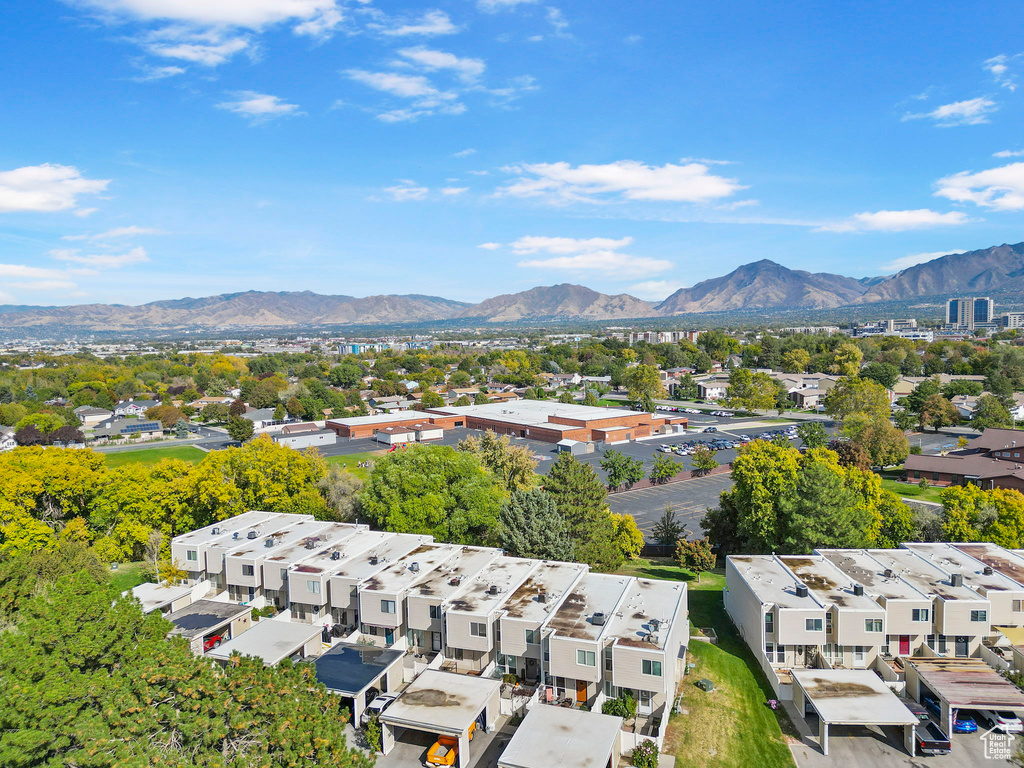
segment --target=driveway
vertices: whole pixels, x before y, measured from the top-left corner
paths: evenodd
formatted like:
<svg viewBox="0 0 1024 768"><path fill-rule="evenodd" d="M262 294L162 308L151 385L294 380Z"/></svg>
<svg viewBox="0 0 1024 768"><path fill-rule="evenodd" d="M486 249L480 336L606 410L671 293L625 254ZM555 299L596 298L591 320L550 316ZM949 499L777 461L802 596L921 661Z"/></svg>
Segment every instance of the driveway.
<svg viewBox="0 0 1024 768"><path fill-rule="evenodd" d="M435 742L436 734L406 729L399 736L392 751L387 755L377 755L375 768L408 768L412 766L423 765L427 750ZM514 733L514 728L508 724L508 718L500 718L496 728L492 733L480 733L472 740L470 748L471 765L459 768L496 768L498 759Z"/></svg>
<svg viewBox="0 0 1024 768"><path fill-rule="evenodd" d="M651 530L663 513L666 507L670 505L676 510L676 520L686 526L688 539L704 538L700 523L707 508L717 506L720 492L732 486L731 474L724 473L638 490L626 491L609 495L607 502L614 513L632 515L646 538L651 539Z"/></svg>

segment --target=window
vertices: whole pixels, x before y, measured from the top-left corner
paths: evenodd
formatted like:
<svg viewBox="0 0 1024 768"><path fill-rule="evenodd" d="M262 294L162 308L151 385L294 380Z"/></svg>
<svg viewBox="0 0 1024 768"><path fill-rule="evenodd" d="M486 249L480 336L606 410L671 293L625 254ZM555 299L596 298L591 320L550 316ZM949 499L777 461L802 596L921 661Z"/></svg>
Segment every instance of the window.
<svg viewBox="0 0 1024 768"><path fill-rule="evenodd" d="M442 618L441 605L430 605L429 608L429 615L430 619L434 620Z"/></svg>
<svg viewBox="0 0 1024 768"><path fill-rule="evenodd" d="M854 646L854 662L864 662L864 646Z"/></svg>
<svg viewBox="0 0 1024 768"><path fill-rule="evenodd" d="M764 619L765 631L766 634L772 634L774 631L774 614L769 612L764 615Z"/></svg>
<svg viewBox="0 0 1024 768"><path fill-rule="evenodd" d="M822 631L823 627L823 619L809 619L811 618L805 620L805 627L806 631Z"/></svg>
<svg viewBox="0 0 1024 768"><path fill-rule="evenodd" d="M487 629L486 624L477 622L470 622L470 635L476 637L487 637Z"/></svg>
<svg viewBox="0 0 1024 768"><path fill-rule="evenodd" d="M309 580L307 583L307 589L310 593L315 594L321 594L321 584L319 581Z"/></svg>
<svg viewBox="0 0 1024 768"><path fill-rule="evenodd" d="M972 610L970 613L970 620L973 622L987 622L987 610Z"/></svg>
<svg viewBox="0 0 1024 768"><path fill-rule="evenodd" d="M577 650L577 665L596 667L596 657L595 652L591 651Z"/></svg>
<svg viewBox="0 0 1024 768"><path fill-rule="evenodd" d="M388 614L396 614L396 605L395 601L391 600L381 600L381 612Z"/></svg>
<svg viewBox="0 0 1024 768"><path fill-rule="evenodd" d="M280 574L282 581L286 581L287 579L288 570L287 568L283 568L280 570Z"/></svg>
<svg viewBox="0 0 1024 768"><path fill-rule="evenodd" d="M882 619L866 619L865 622L865 632L882 632Z"/></svg>
<svg viewBox="0 0 1024 768"><path fill-rule="evenodd" d="M529 645L538 645L540 642L540 635L539 630L526 630L525 633L526 643Z"/></svg>
<svg viewBox="0 0 1024 768"><path fill-rule="evenodd" d="M1024 600L1013 600L1012 611L1015 612L1024 612Z"/></svg>
<svg viewBox="0 0 1024 768"><path fill-rule="evenodd" d="M197 556L197 550L187 550L186 555L188 561L197 561L198 557Z"/></svg>
<svg viewBox="0 0 1024 768"><path fill-rule="evenodd" d="M659 661L655 661L648 659L642 659L642 673L647 675L658 676L662 676L662 663Z"/></svg>
<svg viewBox="0 0 1024 768"><path fill-rule="evenodd" d="M611 672L613 669L613 653L612 646L610 645L605 647L604 652L604 667L605 671Z"/></svg>
<svg viewBox="0 0 1024 768"><path fill-rule="evenodd" d="M254 576L254 566L250 565L242 565L242 576Z"/></svg>
<svg viewBox="0 0 1024 768"><path fill-rule="evenodd" d="M774 644L770 642L765 644L765 654L767 659L771 664L774 660Z"/></svg>
<svg viewBox="0 0 1024 768"><path fill-rule="evenodd" d="M776 659L778 663L785 663L786 658L785 655L785 645L780 644L776 646Z"/></svg>
<svg viewBox="0 0 1024 768"><path fill-rule="evenodd" d="M830 634L833 632L833 616L831 612L825 614L825 631Z"/></svg>
<svg viewBox="0 0 1024 768"><path fill-rule="evenodd" d="M916 622L929 620L929 609L912 609L912 620Z"/></svg>

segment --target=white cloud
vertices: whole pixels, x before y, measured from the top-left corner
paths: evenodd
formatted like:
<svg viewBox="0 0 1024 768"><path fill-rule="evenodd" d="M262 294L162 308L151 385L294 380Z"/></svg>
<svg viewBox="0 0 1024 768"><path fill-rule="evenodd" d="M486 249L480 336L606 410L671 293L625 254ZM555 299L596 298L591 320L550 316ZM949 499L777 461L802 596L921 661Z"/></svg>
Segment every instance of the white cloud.
<svg viewBox="0 0 1024 768"><path fill-rule="evenodd" d="M634 45L639 43L643 41L643 37L638 34L631 34L624 38L624 42L630 45Z"/></svg>
<svg viewBox="0 0 1024 768"><path fill-rule="evenodd" d="M99 193L106 189L111 181L84 178L76 167L53 164L43 164L35 166L27 166L7 171L0 171L0 212L52 212L75 208L79 196Z"/></svg>
<svg viewBox="0 0 1024 768"><path fill-rule="evenodd" d="M618 250L633 243L633 238L628 236L620 239L604 238L599 237L582 239L561 237L529 236L524 236L511 243L510 247L518 254L528 254L540 252L563 255L602 250Z"/></svg>
<svg viewBox="0 0 1024 768"><path fill-rule="evenodd" d="M131 78L136 82L149 82L168 78L183 74L187 71L184 67L169 65L167 66L151 67L147 67L144 74Z"/></svg>
<svg viewBox="0 0 1024 768"><path fill-rule="evenodd" d="M73 213L76 217L83 218L90 216L94 213L98 211L98 208L92 207L88 208L82 208L74 210Z"/></svg>
<svg viewBox="0 0 1024 768"><path fill-rule="evenodd" d="M240 91L233 94L236 100L216 104L217 108L227 110L244 116L254 123L265 122L272 119L300 114L298 105L285 102L278 97L253 91Z"/></svg>
<svg viewBox="0 0 1024 768"><path fill-rule="evenodd" d="M980 206L1002 211L1024 210L1024 161L975 173L962 172L938 180L936 195L958 202L971 202Z"/></svg>
<svg viewBox="0 0 1024 768"><path fill-rule="evenodd" d="M486 66L484 60L472 58L462 58L450 53L421 47L401 49L398 54L428 71L450 70L456 73L462 81L471 82L476 80L484 73Z"/></svg>
<svg viewBox="0 0 1024 768"><path fill-rule="evenodd" d="M993 153L993 156L999 158L1006 158L1024 156L1024 150L1004 150L997 152Z"/></svg>
<svg viewBox="0 0 1024 768"><path fill-rule="evenodd" d="M152 42L147 45L147 50L152 54L160 57L177 59L209 67L214 67L223 63L236 54L248 48L250 44L247 38L241 37L235 37L215 42L193 41L186 41L163 43Z"/></svg>
<svg viewBox="0 0 1024 768"><path fill-rule="evenodd" d="M1011 65L1020 61L1024 54L1008 55L1004 54L1000 54L985 61L982 66L986 70L992 74L996 84L1011 91L1015 91L1017 86L1015 74L1011 72Z"/></svg>
<svg viewBox="0 0 1024 768"><path fill-rule="evenodd" d="M29 279L61 279L67 277L67 273L61 270L35 267L13 264L0 264L0 278Z"/></svg>
<svg viewBox="0 0 1024 768"><path fill-rule="evenodd" d="M128 265L150 261L146 252L142 247L136 247L123 254L82 254L78 249L70 249L54 250L49 253L55 259L82 265L92 269L118 269Z"/></svg>
<svg viewBox="0 0 1024 768"><path fill-rule="evenodd" d="M141 227L134 225L114 228L100 233L90 235L71 235L63 236L61 239L68 241L84 241L95 242L127 237L165 234L162 230L153 228Z"/></svg>
<svg viewBox="0 0 1024 768"><path fill-rule="evenodd" d="M550 258L525 260L518 262L518 266L528 268L564 270L580 272L600 272L620 278L633 278L666 271L675 267L672 262L644 257L638 257L614 251L603 250L587 252L569 256L559 256Z"/></svg>
<svg viewBox="0 0 1024 768"><path fill-rule="evenodd" d="M22 291L42 291L71 290L77 288L77 283L67 280L37 280L39 281L17 282L6 283L5 285L10 288L18 289Z"/></svg>
<svg viewBox="0 0 1024 768"><path fill-rule="evenodd" d="M907 269L918 264L925 263L955 253L964 253L965 249L948 251L917 253L897 258L879 268L886 273L893 273Z"/></svg>
<svg viewBox="0 0 1024 768"><path fill-rule="evenodd" d="M973 99L943 105L930 112L924 113L908 113L901 119L905 121L916 119L929 118L934 120L939 126L946 127L965 125L975 125L989 122L988 116L997 109L997 103L986 97L978 97Z"/></svg>
<svg viewBox="0 0 1024 768"><path fill-rule="evenodd" d="M511 9L521 5L534 4L538 0L477 0L477 7L481 10L486 12L493 13L502 10Z"/></svg>
<svg viewBox="0 0 1024 768"><path fill-rule="evenodd" d="M468 191L469 187L444 187L440 189L441 194L445 196L457 196L462 194Z"/></svg>
<svg viewBox="0 0 1024 768"><path fill-rule="evenodd" d="M683 165L650 166L636 161L624 160L602 165L582 165L574 167L565 162L526 164L505 168L506 172L521 174L518 178L498 190L498 194L522 197L541 197L553 202L563 203L580 201L597 202L609 196L618 196L627 200L705 203L727 197L744 188L736 180L711 174L705 163L690 163Z"/></svg>
<svg viewBox="0 0 1024 768"><path fill-rule="evenodd" d="M546 17L548 21L552 26L555 36L566 37L570 36L568 32L569 22L565 19L564 15L560 9L553 7L547 7Z"/></svg>
<svg viewBox="0 0 1024 768"><path fill-rule="evenodd" d="M374 72L358 69L348 69L345 74L351 79L374 89L405 98L454 99L456 94L443 92L434 87L426 77L419 75L412 75L384 72Z"/></svg>
<svg viewBox="0 0 1024 768"><path fill-rule="evenodd" d="M89 8L114 21L130 18L139 20L177 22L210 27L237 27L256 29L282 22L297 22L304 24L312 22L327 23L340 14L336 0L70 0L73 4ZM326 16L328 22L322 21Z"/></svg>
<svg viewBox="0 0 1024 768"><path fill-rule="evenodd" d="M927 209L867 212L855 214L846 221L819 226L814 230L821 232L848 232L875 231L896 232L938 226L949 226L966 224L972 220L964 213L960 212L941 213Z"/></svg>
<svg viewBox="0 0 1024 768"><path fill-rule="evenodd" d="M663 300L680 289L687 286L679 282L667 280L654 280L637 283L627 288L626 292L639 298L651 301L656 300Z"/></svg>
<svg viewBox="0 0 1024 768"><path fill-rule="evenodd" d="M463 150L453 153L453 157L460 158L464 158L474 154L478 151L472 148L468 148Z"/></svg>
<svg viewBox="0 0 1024 768"><path fill-rule="evenodd" d="M483 243L477 246L477 248L488 250L498 250L503 246L499 243L493 242L486 242L488 243Z"/></svg>
<svg viewBox="0 0 1024 768"><path fill-rule="evenodd" d="M390 196L392 200L401 202L405 201L422 200L426 198L430 192L429 188L415 185L412 181L402 181L401 184L390 187L384 189Z"/></svg>
<svg viewBox="0 0 1024 768"><path fill-rule="evenodd" d="M450 17L442 11L434 10L426 12L418 21L405 22L393 27L380 29L383 34L391 36L432 35L439 35L452 34L460 30L452 23Z"/></svg>

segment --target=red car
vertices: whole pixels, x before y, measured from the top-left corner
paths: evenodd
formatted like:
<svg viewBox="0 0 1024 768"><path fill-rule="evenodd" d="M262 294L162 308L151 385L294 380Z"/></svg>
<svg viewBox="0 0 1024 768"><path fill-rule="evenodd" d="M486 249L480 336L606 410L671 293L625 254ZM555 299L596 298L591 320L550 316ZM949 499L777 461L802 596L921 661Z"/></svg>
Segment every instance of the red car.
<svg viewBox="0 0 1024 768"><path fill-rule="evenodd" d="M220 646L225 638L219 635L212 635L204 639L203 648L204 653Z"/></svg>

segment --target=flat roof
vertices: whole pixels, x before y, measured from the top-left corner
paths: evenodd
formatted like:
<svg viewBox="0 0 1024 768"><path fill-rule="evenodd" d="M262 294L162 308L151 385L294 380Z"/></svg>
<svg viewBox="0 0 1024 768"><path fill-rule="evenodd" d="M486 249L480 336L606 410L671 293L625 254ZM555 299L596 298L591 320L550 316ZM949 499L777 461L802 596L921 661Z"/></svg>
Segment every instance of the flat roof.
<svg viewBox="0 0 1024 768"><path fill-rule="evenodd" d="M779 558L800 580L825 603L855 610L868 610L879 611L883 610L879 604L865 595L855 595L850 577L822 556L810 555L806 556L784 556Z"/></svg>
<svg viewBox="0 0 1024 768"><path fill-rule="evenodd" d="M419 675L380 717L381 721L397 726L463 735L482 712L497 696L502 684L501 680L451 673L428 669Z"/></svg>
<svg viewBox="0 0 1024 768"><path fill-rule="evenodd" d="M282 513L274 513L263 511L248 511L238 515L180 535L173 539L172 543L182 545L209 543L225 538L229 540L232 533L263 523L273 518L282 516ZM215 529L219 530L219 535L212 534Z"/></svg>
<svg viewBox="0 0 1024 768"><path fill-rule="evenodd" d="M421 411L415 411L410 413L402 414L391 413L327 420L325 425L337 425L349 427L368 426L379 424L386 424L423 422L429 420L430 415Z"/></svg>
<svg viewBox="0 0 1024 768"><path fill-rule="evenodd" d="M189 596L192 590L191 586L172 585L152 583L144 583L130 589L133 596L141 602L143 613L148 613L161 608L181 598Z"/></svg>
<svg viewBox="0 0 1024 768"><path fill-rule="evenodd" d="M850 669L792 669L791 676L804 692L823 721L830 724L909 725L918 723L918 719L876 673L870 670Z"/></svg>
<svg viewBox="0 0 1024 768"><path fill-rule="evenodd" d="M328 548L313 552L309 557L302 559L296 570L309 573L335 572L344 567L348 562L372 547L377 546L388 537L394 535L387 532L375 531L370 531L366 526L358 525L351 536L345 538L341 547L329 546ZM341 554L338 560L333 560L332 555L336 551Z"/></svg>
<svg viewBox="0 0 1024 768"><path fill-rule="evenodd" d="M614 618L610 619L609 635L615 639L618 645L656 650L664 648L686 589L685 583L660 580L636 579L619 605ZM657 626L651 623L657 620Z"/></svg>
<svg viewBox="0 0 1024 768"><path fill-rule="evenodd" d="M392 666L401 661L405 653L399 650L347 643L337 643L327 652L318 657L314 662L317 679L329 689L343 695L356 696L367 688Z"/></svg>
<svg viewBox="0 0 1024 768"><path fill-rule="evenodd" d="M428 598L436 598L442 601L457 593L499 555L499 551L491 548L463 546L455 552L454 558L431 572L410 591L411 595Z"/></svg>
<svg viewBox="0 0 1024 768"><path fill-rule="evenodd" d="M540 561L532 559L516 558L503 555L495 559L461 590L446 606L447 612L487 615L507 600L537 566Z"/></svg>
<svg viewBox="0 0 1024 768"><path fill-rule="evenodd" d="M251 613L251 607L232 603L207 600L199 600L186 607L167 616L167 620L173 623L175 627L169 634L173 636L183 636L190 639L205 635L220 628L241 615Z"/></svg>
<svg viewBox="0 0 1024 768"><path fill-rule="evenodd" d="M351 556L341 561L342 566L333 576L361 581L391 566L397 560L431 542L432 538L426 535L385 533L381 531L381 539L378 544L371 546L355 556Z"/></svg>
<svg viewBox="0 0 1024 768"><path fill-rule="evenodd" d="M552 561L542 561L541 567L537 568L513 593L504 604L505 614L508 618L532 622L538 625L559 605L562 597L587 569L583 564ZM540 602L538 596L541 592L546 595L545 602Z"/></svg>
<svg viewBox="0 0 1024 768"><path fill-rule="evenodd" d="M268 666L273 666L297 652L310 641L320 636L322 630L321 626L295 622L269 619L255 623L245 632L216 648L210 650L207 655L214 658L227 659L234 653L259 658Z"/></svg>
<svg viewBox="0 0 1024 768"><path fill-rule="evenodd" d="M550 706L534 706L527 714L498 759L498 765L504 768L598 768L607 765L615 750L622 723L621 718L590 711Z"/></svg>
<svg viewBox="0 0 1024 768"><path fill-rule="evenodd" d="M588 573L580 580L564 599L557 611L548 619L548 625L558 636L593 641L597 641L608 624L594 624L591 619L595 613L604 613L606 622L611 620L621 598L632 580L628 577L605 574Z"/></svg>
<svg viewBox="0 0 1024 768"><path fill-rule="evenodd" d="M470 415L494 420L553 427L560 426L549 423L548 418L555 416L584 421L591 421L616 418L635 417L643 413L623 408L607 408L599 406L587 406L575 404L565 404L547 400L520 400L514 402L496 403L462 406L448 406L429 409L434 413L442 413L452 415Z"/></svg>
<svg viewBox="0 0 1024 768"><path fill-rule="evenodd" d="M344 523L327 523L322 528L303 538L293 540L290 544L265 547L266 561L281 564L293 564L307 559L319 550L345 544L358 530L356 525ZM307 549L307 541L312 541L314 546Z"/></svg>
<svg viewBox="0 0 1024 768"><path fill-rule="evenodd" d="M924 683L935 693L945 699L953 708L988 709L999 710L1006 709L1020 711L1024 710L1024 692L980 659L958 658L930 658L912 657L905 660L916 669Z"/></svg>
<svg viewBox="0 0 1024 768"><path fill-rule="evenodd" d="M924 594L940 597L945 600L961 600L988 603L987 599L965 586L955 587L950 584L948 574L907 549L872 549L867 551L870 556L876 560L886 569L893 570L898 577L909 583Z"/></svg>
<svg viewBox="0 0 1024 768"><path fill-rule="evenodd" d="M900 599L930 602L930 598L910 584L894 575L890 577L885 576L885 568L875 559L862 550L844 549L842 550L818 550L819 553L853 580L863 585L867 593L889 600Z"/></svg>
<svg viewBox="0 0 1024 768"><path fill-rule="evenodd" d="M1018 584L1024 585L1024 557L991 543L960 543L952 545L957 549L978 560L985 565L992 568Z"/></svg>
<svg viewBox="0 0 1024 768"><path fill-rule="evenodd" d="M983 573L983 564L965 552L949 544L943 543L904 543L903 547L930 561L943 570L952 573L958 573L963 576L965 585L975 588L981 588L987 591L1024 591L1024 586L997 572L987 575Z"/></svg>
<svg viewBox="0 0 1024 768"><path fill-rule="evenodd" d="M452 557L458 546L448 544L424 543L408 553L389 566L363 582L362 587L363 591L377 591L389 594L396 594L415 585L427 577L439 565Z"/></svg>
<svg viewBox="0 0 1024 768"><path fill-rule="evenodd" d="M796 588L800 582L789 569L785 568L772 555L734 555L727 558L733 566L744 578L746 584L754 593L762 603L776 605L780 608L791 609L813 610L822 608L818 601L809 594L806 598L797 595Z"/></svg>
<svg viewBox="0 0 1024 768"><path fill-rule="evenodd" d="M234 546L228 548L227 557L236 558L258 558L281 552L283 548L295 542L315 535L328 527L330 523L308 519L301 519L283 527L267 531L265 535L252 539L242 539ZM273 547L266 547L266 539L274 537L275 543Z"/></svg>

